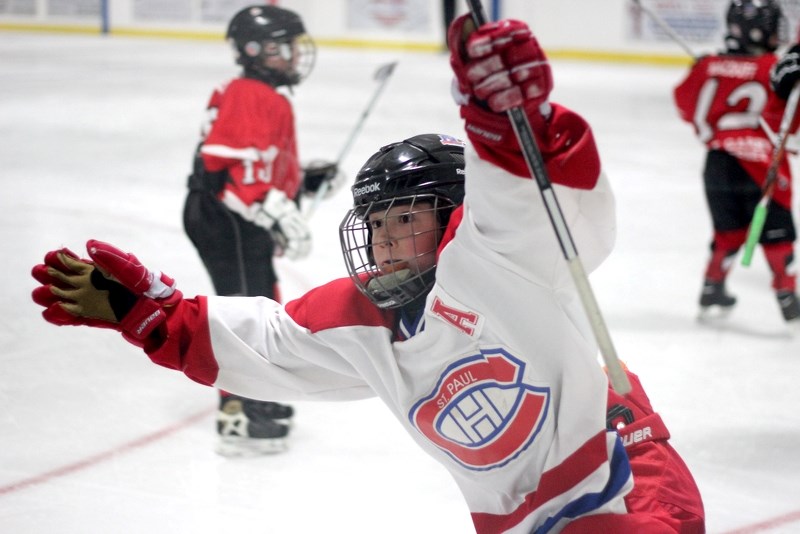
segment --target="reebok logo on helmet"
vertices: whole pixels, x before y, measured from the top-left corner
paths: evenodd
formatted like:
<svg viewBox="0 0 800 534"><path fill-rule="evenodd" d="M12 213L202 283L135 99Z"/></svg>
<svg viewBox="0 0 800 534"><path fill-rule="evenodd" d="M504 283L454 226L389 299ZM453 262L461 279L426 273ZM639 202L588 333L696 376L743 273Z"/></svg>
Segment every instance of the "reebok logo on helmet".
<svg viewBox="0 0 800 534"><path fill-rule="evenodd" d="M380 185L379 181L374 183L370 184L360 187L354 187L353 192L354 197L359 197L371 193L380 192Z"/></svg>

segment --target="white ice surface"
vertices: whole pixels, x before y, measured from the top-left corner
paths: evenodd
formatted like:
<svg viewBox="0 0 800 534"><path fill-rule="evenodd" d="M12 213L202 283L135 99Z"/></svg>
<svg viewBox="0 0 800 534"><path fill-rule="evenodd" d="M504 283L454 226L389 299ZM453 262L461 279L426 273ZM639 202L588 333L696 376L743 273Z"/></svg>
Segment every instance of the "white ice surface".
<svg viewBox="0 0 800 534"><path fill-rule="evenodd" d="M473 531L466 507L444 469L417 450L379 402L300 404L288 454L244 460L226 460L213 453L215 392L155 365L112 332L53 326L42 320L29 295L35 283L28 273L47 251L64 245L82 253L85 240L98 237L135 253L148 265L173 275L186 294L210 293L211 285L180 223L185 183L209 90L236 73L224 43L0 32L0 239L3 265L0 289L0 532L17 534L182 533L254 532L263 533L465 533ZM759 252L751 268L735 267L729 285L740 301L725 327L698 326L696 304L711 231L699 180L704 151L672 107L671 92L684 69L554 61L555 100L580 111L593 125L604 164L618 196L619 238L614 255L591 279L619 354L639 375L703 492L710 532L800 532L800 332L786 329L770 289L767 267ZM335 158L376 86L371 76L382 63L399 60L398 68L342 166L350 176L379 145L422 132L461 133L460 119L448 93L450 76L446 55L322 48L314 74L295 91L301 158ZM346 190L322 205L314 217L315 253L309 261L278 263L286 299L344 272L336 227L349 202Z"/></svg>

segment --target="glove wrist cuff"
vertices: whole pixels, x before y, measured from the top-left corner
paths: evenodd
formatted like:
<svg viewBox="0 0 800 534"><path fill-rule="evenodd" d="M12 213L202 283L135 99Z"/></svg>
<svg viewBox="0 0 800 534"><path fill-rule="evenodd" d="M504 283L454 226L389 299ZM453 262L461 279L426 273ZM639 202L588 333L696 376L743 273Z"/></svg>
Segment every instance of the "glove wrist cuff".
<svg viewBox="0 0 800 534"><path fill-rule="evenodd" d="M465 121L465 128L472 143L493 146L502 146L516 139L512 125L506 113L500 113L492 112L473 101L468 105L461 106L461 116ZM523 109L534 131L540 131L545 128L546 119L541 115L541 110L546 110L549 116L551 109L548 102L547 106L531 102L526 102Z"/></svg>
<svg viewBox="0 0 800 534"><path fill-rule="evenodd" d="M140 298L122 320L119 325L121 331L136 340L144 340L168 318L162 304L154 300L147 298Z"/></svg>

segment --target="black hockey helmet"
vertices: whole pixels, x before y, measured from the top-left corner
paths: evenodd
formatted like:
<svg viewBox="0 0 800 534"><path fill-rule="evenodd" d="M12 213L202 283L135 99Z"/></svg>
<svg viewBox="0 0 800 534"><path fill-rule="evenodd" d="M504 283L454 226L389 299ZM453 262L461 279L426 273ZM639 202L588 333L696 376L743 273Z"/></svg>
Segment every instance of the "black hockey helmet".
<svg viewBox="0 0 800 534"><path fill-rule="evenodd" d="M421 272L412 272L408 269L388 274L381 274L376 268L372 251L372 237L369 216L376 212L384 212L394 206L423 206L436 214L438 225L436 239L440 240L454 208L462 203L464 195L464 143L455 137L439 134L422 134L383 147L369 158L358 172L352 189L353 205L340 224L340 240L347 269L356 286L379 308L394 308L401 307L427 295L434 282L435 266Z"/></svg>
<svg viewBox="0 0 800 534"><path fill-rule="evenodd" d="M232 18L228 26L226 37L236 52L236 62L243 67L246 75L263 81L275 87L286 85L295 85L307 77L313 67L316 55L315 45L306 32L301 18L294 12L273 5L253 5L242 9Z"/></svg>
<svg viewBox="0 0 800 534"><path fill-rule="evenodd" d="M727 32L725 42L728 53L753 55L776 51L781 42L782 25L785 24L781 8L777 0L731 0L726 16Z"/></svg>

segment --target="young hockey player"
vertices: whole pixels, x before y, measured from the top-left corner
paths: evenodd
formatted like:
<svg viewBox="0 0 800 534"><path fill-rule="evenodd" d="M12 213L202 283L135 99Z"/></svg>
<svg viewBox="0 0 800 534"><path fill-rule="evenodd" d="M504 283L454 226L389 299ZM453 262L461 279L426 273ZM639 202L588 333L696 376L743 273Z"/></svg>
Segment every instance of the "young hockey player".
<svg viewBox="0 0 800 534"><path fill-rule="evenodd" d="M447 135L424 134L384 146L364 163L352 187L353 205L339 226L342 251L350 277L332 281L283 306L267 298L183 297L169 276L147 269L133 256L94 239L87 244L89 259L82 260L65 248L50 252L32 274L43 284L32 294L50 323L114 328L160 365L180 370L193 380L252 398L342 400L379 396L419 446L448 469L466 498L477 533L584 532L703 532L703 506L691 475L667 442L669 434L633 376L634 391L626 398L608 392L608 382L597 361L597 348L535 182L531 179L505 111L520 105L529 119L587 269L595 268L611 250L615 229L613 196L602 172L591 130L581 116L548 100L553 81L547 59L525 24L516 20L493 23L474 29L469 18L461 17L450 28L451 58L469 145Z"/></svg>
<svg viewBox="0 0 800 534"><path fill-rule="evenodd" d="M244 8L231 19L226 35L244 72L213 92L207 107L207 119L194 159L194 167L184 208L184 227L208 271L217 295L265 296L279 301L278 281L273 262L275 254L298 260L310 252L312 234L298 208L297 196L302 191L313 195L323 181L341 183L335 164L326 164L304 170L299 165L293 112L290 100L278 89L293 87L309 75L315 59L315 49L299 15L276 6L258 5ZM220 404L217 418L218 452L230 456L284 450L293 408L287 405L244 398L220 390Z"/></svg>
<svg viewBox="0 0 800 534"><path fill-rule="evenodd" d="M773 131L778 131L790 89L798 77L797 70L778 69L772 84L769 78L778 58L774 53L779 43L778 33L782 14L777 0L732 0L726 16L728 34L725 39L726 50L720 54L705 56L698 60L674 92L675 103L683 120L693 124L698 137L709 148L703 175L706 197L713 225L710 259L707 264L699 303L703 312L713 306L726 311L737 302L726 290L725 281L736 253L745 242L754 211L760 199L773 151L770 137L760 123L762 117ZM800 321L800 303L797 298L794 247L796 232L791 212L792 178L788 161L784 158L779 169L778 180L772 196L760 244L773 275L772 285L784 319L793 322ZM772 85L784 88L776 93Z"/></svg>

